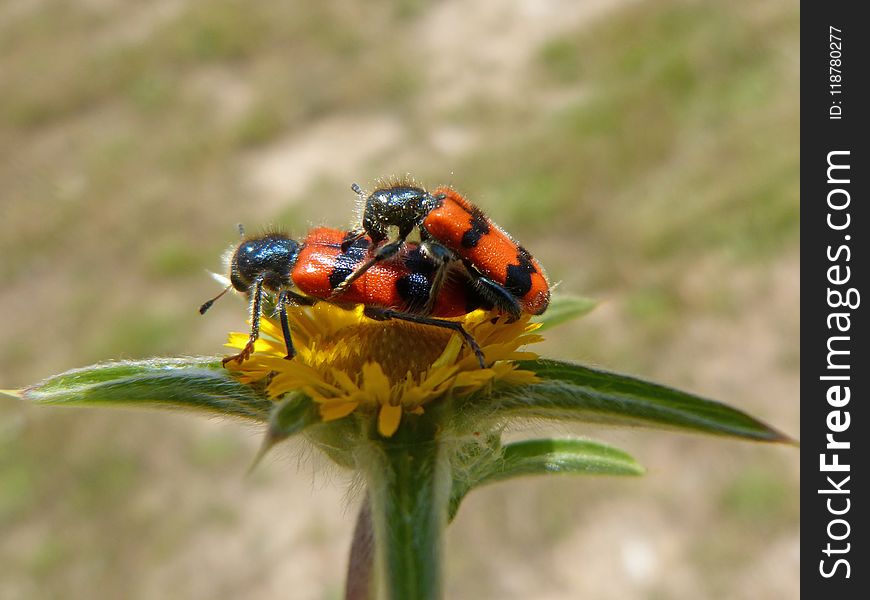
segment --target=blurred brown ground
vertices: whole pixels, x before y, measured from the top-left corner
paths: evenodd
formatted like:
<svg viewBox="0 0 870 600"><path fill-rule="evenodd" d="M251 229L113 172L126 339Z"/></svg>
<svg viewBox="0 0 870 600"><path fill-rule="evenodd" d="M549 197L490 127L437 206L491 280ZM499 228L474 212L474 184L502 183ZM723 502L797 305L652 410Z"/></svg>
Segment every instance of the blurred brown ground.
<svg viewBox="0 0 870 600"><path fill-rule="evenodd" d="M19 387L56 372L110 358L220 353L226 331L245 328L243 303L226 299L202 319L195 308L218 289L205 270L216 270L239 221L251 230L277 223L299 236L313 224L349 225L355 208L349 183L410 172L428 185L453 183L533 251L561 292L594 296L603 303L590 317L554 331L539 352L645 376L731 403L796 436L799 428L798 5L784 0L723 3L618 0L481 2L301 3L250 4L239 0L84 1L8 0L0 5L0 297L0 388ZM357 498L346 498L348 480L321 458L291 444L246 478L261 432L243 424L152 412L44 409L0 400L0 598L338 598ZM562 478L523 480L480 490L466 500L448 538L448 594L450 598L774 599L799 597L798 450L667 432L576 427L556 433L588 435L631 451L650 471L640 479ZM543 424L514 436L551 434Z"/></svg>

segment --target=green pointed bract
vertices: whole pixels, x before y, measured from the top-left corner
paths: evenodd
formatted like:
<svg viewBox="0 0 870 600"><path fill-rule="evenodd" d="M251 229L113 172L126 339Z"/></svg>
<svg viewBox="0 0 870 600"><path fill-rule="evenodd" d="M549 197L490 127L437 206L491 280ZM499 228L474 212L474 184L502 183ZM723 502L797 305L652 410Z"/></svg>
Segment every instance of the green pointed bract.
<svg viewBox="0 0 870 600"><path fill-rule="evenodd" d="M49 378L20 392L20 397L40 404L78 406L105 406L109 405L145 408L172 408L202 411L266 422L273 403L249 385L241 384L222 368L220 360L213 357L189 358L110 362L70 371Z"/></svg>
<svg viewBox="0 0 870 600"><path fill-rule="evenodd" d="M256 468L263 458L274 445L301 431L310 425L320 422L320 418L316 404L307 396L300 392L288 394L283 400L272 408L268 421L267 431L259 450L249 469L249 472Z"/></svg>
<svg viewBox="0 0 870 600"><path fill-rule="evenodd" d="M543 381L518 389L508 390L494 398L491 414L502 417L555 419L565 421L582 421L624 426L628 425L680 429L768 442L793 442L789 437L741 411L724 404L668 387L621 374L598 370L571 363L549 360L519 361L519 368L535 372Z"/></svg>
<svg viewBox="0 0 870 600"><path fill-rule="evenodd" d="M310 398L302 392L288 394L279 404L274 407L269 418L269 424L268 435L278 441L285 439L301 431L309 425L320 422L320 418L316 403L312 402Z"/></svg>
<svg viewBox="0 0 870 600"><path fill-rule="evenodd" d="M622 450L590 440L576 439L536 439L512 443L504 446L500 460L496 461L482 478L480 484L489 483L525 475L564 473L598 475L641 475L644 471L643 467L632 457Z"/></svg>
<svg viewBox="0 0 870 600"><path fill-rule="evenodd" d="M554 295L545 313L532 319L536 322L540 322L543 325L536 331L541 332L564 323L581 317L588 313L596 307L597 301L590 298L579 296L574 296Z"/></svg>
<svg viewBox="0 0 870 600"><path fill-rule="evenodd" d="M632 457L623 451L610 446L589 440L575 439L534 439L507 444L489 460L480 461L480 466L462 479L454 480L451 496L449 514L452 519L464 497L472 490L483 485L523 476L553 474L638 476L644 473L643 467Z"/></svg>

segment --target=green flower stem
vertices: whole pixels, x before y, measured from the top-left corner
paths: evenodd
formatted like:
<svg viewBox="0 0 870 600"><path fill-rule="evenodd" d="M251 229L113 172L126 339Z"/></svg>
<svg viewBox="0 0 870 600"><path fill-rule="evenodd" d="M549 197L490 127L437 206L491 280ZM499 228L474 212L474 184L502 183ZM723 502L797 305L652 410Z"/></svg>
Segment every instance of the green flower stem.
<svg viewBox="0 0 870 600"><path fill-rule="evenodd" d="M451 476L447 452L436 436L434 423L424 417L416 419L406 418L392 439L377 441L379 459L365 461L364 466L370 497L376 549L376 579L379 598L387 600L437 600L442 596L442 540L447 521L447 511L450 494Z"/></svg>

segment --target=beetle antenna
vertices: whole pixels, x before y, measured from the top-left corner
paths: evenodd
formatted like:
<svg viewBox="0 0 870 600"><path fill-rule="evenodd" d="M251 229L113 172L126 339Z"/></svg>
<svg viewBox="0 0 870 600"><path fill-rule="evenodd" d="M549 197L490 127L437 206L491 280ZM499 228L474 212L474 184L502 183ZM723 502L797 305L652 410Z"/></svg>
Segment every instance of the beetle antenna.
<svg viewBox="0 0 870 600"><path fill-rule="evenodd" d="M356 183L352 183L351 186L352 191L354 191L357 195L361 197L364 196L364 193L360 186Z"/></svg>
<svg viewBox="0 0 870 600"><path fill-rule="evenodd" d="M202 304L199 309L199 313L202 315L206 313L214 303L217 300L227 293L232 287L232 285L228 285L227 287L216 296Z"/></svg>
<svg viewBox="0 0 870 600"><path fill-rule="evenodd" d="M238 223L237 227L238 229L239 234L243 239L245 236L245 229L242 223Z"/></svg>

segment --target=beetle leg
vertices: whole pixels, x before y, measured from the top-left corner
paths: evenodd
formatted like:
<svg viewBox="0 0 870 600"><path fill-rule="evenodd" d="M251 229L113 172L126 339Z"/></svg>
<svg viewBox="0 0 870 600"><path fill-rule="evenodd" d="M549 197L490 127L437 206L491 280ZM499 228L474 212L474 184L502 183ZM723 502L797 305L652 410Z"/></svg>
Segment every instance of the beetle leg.
<svg viewBox="0 0 870 600"><path fill-rule="evenodd" d="M286 292L282 292L279 294L278 305L279 303L278 311L283 335L287 351L285 359L290 360L294 357L296 353L292 341L286 305L289 303Z"/></svg>
<svg viewBox="0 0 870 600"><path fill-rule="evenodd" d="M393 257L398 253L404 244L404 239L400 239L380 247L375 251L372 257L358 267L340 283L335 287L330 295L327 299L331 300L342 294L348 287L368 270L375 265L383 261Z"/></svg>
<svg viewBox="0 0 870 600"><path fill-rule="evenodd" d="M293 358L296 353L292 341L287 312L286 305L297 306L313 306L318 300L287 289L281 291L278 297L278 306L277 310L280 320L287 351L285 358L289 360Z"/></svg>
<svg viewBox="0 0 870 600"><path fill-rule="evenodd" d="M425 313L431 313L434 308L439 293L447 278L450 263L454 260L454 255L450 250L441 244L433 241L426 241L421 244L420 249L427 260L435 266L435 270L430 288L429 297L423 311Z"/></svg>
<svg viewBox="0 0 870 600"><path fill-rule="evenodd" d="M379 307L367 307L364 308L364 314L370 318L377 320L385 320L396 319L419 324L439 327L451 330L460 334L465 342L471 349L474 353L482 369L486 367L482 350L476 341L464 328L461 323L453 321L409 313L402 312L391 309Z"/></svg>
<svg viewBox="0 0 870 600"><path fill-rule="evenodd" d="M346 253L353 244L366 235L366 231L360 227L347 232L341 244L341 249L342 253Z"/></svg>
<svg viewBox="0 0 870 600"><path fill-rule="evenodd" d="M300 294L291 290L285 290L282 292L284 303L294 306L312 306L317 303L318 299Z"/></svg>
<svg viewBox="0 0 870 600"><path fill-rule="evenodd" d="M483 297L508 316L510 322L516 321L522 315L522 308L519 302L504 286L485 276L478 274L473 269L468 269L473 284Z"/></svg>
<svg viewBox="0 0 870 600"><path fill-rule="evenodd" d="M233 356L222 358L222 365L226 365L229 362L234 361L240 364L246 360L248 360L253 352L255 342L259 338L260 322L264 281L261 275L254 282L249 289L250 301L250 308L251 330L249 340L241 352Z"/></svg>

